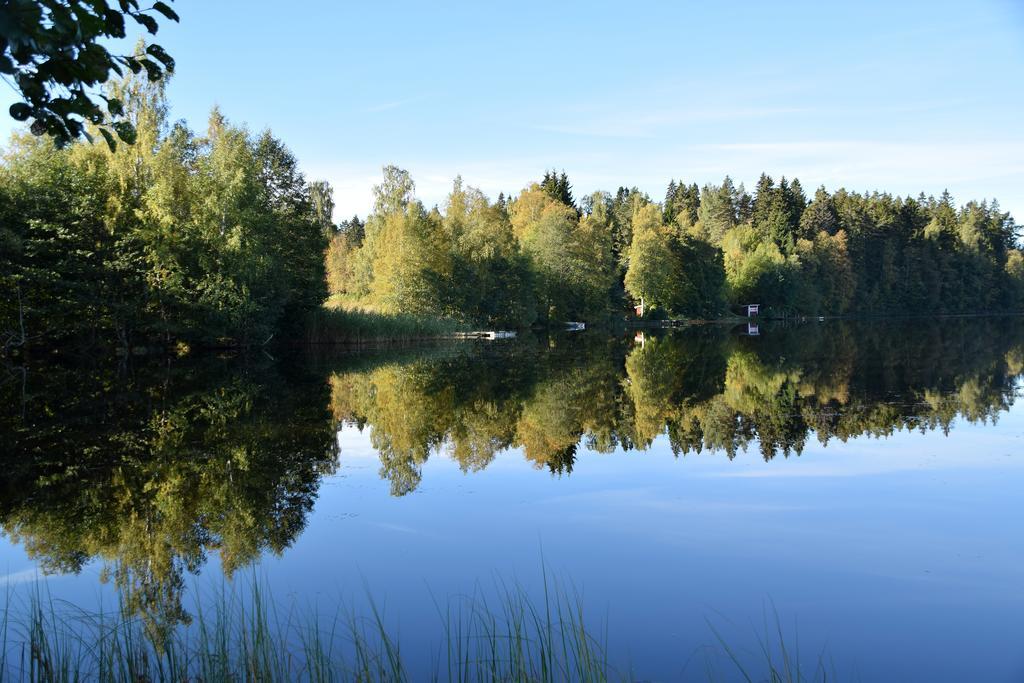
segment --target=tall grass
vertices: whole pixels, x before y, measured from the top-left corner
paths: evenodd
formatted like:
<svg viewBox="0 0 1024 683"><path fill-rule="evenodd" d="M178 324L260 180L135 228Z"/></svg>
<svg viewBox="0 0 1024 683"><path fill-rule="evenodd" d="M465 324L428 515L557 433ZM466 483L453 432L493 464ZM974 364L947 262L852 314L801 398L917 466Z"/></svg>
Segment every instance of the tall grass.
<svg viewBox="0 0 1024 683"><path fill-rule="evenodd" d="M141 619L126 612L123 602L116 610L91 614L53 598L39 585L20 601L9 592L1 623L0 679L38 682L92 681L130 683L145 681L353 681L361 682L431 680L461 682L535 681L539 683L608 681L612 679L602 643L585 627L581 601L555 589L545 591L542 603L534 603L518 588L504 591L495 610L480 596L452 599L440 611L441 636L438 652L428 673L410 674L398 640L386 629L384 615L371 600L369 614L339 611L327 620L314 611L280 610L258 580L241 589L226 586L213 600L196 607L193 625L179 628L163 642L152 642Z"/></svg>
<svg viewBox="0 0 1024 683"><path fill-rule="evenodd" d="M311 344L360 344L384 341L409 341L452 337L457 332L470 330L469 326L454 320L404 314L388 314L355 308L323 307L310 315L306 327L307 342Z"/></svg>
<svg viewBox="0 0 1024 683"><path fill-rule="evenodd" d="M747 683L826 683L840 680L834 664L826 659L825 652L820 652L809 670L800 651L799 639L795 634L791 636L786 634L773 603L770 610L765 609L762 635L756 638L756 651L745 656L734 648L710 620L708 625L726 659L731 665L730 670L735 674L732 680L741 680ZM709 681L719 680L713 669L709 668Z"/></svg>
<svg viewBox="0 0 1024 683"><path fill-rule="evenodd" d="M350 681L361 683L424 681L463 683L533 682L538 683L634 681L628 672L612 668L607 657L606 637L592 630L579 595L545 578L543 597L534 602L520 586L502 587L492 602L479 593L436 603L440 627L435 635L437 649L428 668L408 666L399 638L392 636L381 609L371 600L365 613L339 610L327 618L315 610L281 609L269 596L264 585L257 578L241 586L225 586L204 605L197 604L192 625L179 627L160 643L149 638L142 619L127 612L123 600L110 612L89 613L53 598L38 584L20 601L8 590L0 627L0 677L1 681L135 683L154 681L307 681L311 683ZM780 626L777 630L778 642L762 641L763 663L751 674L745 662L712 627L730 666L730 676L721 678L707 661L706 680L788 683L826 682L836 678L821 664L808 673L800 668L799 653L788 649Z"/></svg>

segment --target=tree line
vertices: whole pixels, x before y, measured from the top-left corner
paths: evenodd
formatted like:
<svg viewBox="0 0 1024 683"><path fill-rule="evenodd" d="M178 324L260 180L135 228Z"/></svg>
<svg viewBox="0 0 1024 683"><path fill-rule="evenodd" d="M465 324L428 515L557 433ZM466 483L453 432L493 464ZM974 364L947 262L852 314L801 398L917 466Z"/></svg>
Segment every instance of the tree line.
<svg viewBox="0 0 1024 683"><path fill-rule="evenodd" d="M444 206L428 209L414 197L414 183L407 172L389 165L375 191L375 207L365 222L356 217L341 224L328 249L327 266L330 290L336 299L390 311L440 315L481 323L524 326L571 320L597 321L620 316L642 300L649 316L714 318L747 303L758 303L777 314L848 314L953 313L1019 309L1024 303L1024 264L1014 220L994 202L972 201L958 208L949 193L914 198L819 188L809 200L799 181L761 176L752 194L726 177L720 185L671 182L661 203L635 188L593 193L576 203L566 173L550 172L509 200L502 194L494 202L457 178Z"/></svg>
<svg viewBox="0 0 1024 683"><path fill-rule="evenodd" d="M549 172L514 196L491 198L457 178L443 206L425 207L408 172L389 165L374 192L374 208L365 221L355 217L335 225L333 193L327 182L307 182L293 153L269 131L254 134L214 109L202 134L169 119L164 83L130 74L110 87L134 136L134 145L56 144L48 138L16 134L0 162L0 340L0 350L40 340L131 345L186 343L248 345L298 337L323 304L507 327L621 320L641 301L647 317L715 318L753 302L776 314L846 315L1020 310L1024 305L1024 261L1014 220L994 202L970 202L958 208L949 194L914 198L818 189L809 200L798 180L761 178L752 194L730 180L702 186L672 181L661 203L635 188L593 193L577 201L566 173Z"/></svg>

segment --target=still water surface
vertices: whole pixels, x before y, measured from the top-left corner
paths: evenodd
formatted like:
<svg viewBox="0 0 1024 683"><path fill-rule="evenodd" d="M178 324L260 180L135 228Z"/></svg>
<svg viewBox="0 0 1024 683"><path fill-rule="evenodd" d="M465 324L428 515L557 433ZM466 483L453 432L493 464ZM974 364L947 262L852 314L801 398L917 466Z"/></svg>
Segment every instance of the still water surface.
<svg viewBox="0 0 1024 683"><path fill-rule="evenodd" d="M435 654L440 626L436 602L512 582L539 592L543 569L580 593L592 617L605 626L613 661L631 664L639 680L706 680L705 661L722 659L709 623L739 652L754 652L775 614L812 665L822 651L843 680L1015 681L1024 679L1024 410L1018 401L1024 362L1024 321L1010 318L761 327L759 337L718 325L659 335L583 334L345 354L37 366L5 369L0 464L0 572L10 584L44 581L52 594L88 608L120 586L155 630L180 628L197 595L254 566L279 599L316 606L341 602L359 609L371 594L382 606L411 663L425 666Z"/></svg>

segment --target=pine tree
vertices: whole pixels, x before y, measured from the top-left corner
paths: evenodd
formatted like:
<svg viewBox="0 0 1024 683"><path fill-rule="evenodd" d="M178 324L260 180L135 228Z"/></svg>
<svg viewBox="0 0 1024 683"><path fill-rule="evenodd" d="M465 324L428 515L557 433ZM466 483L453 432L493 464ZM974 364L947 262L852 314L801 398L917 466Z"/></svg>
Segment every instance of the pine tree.
<svg viewBox="0 0 1024 683"><path fill-rule="evenodd" d="M751 221L755 226L764 224L767 222L776 191L775 185L771 177L764 173L762 173L756 185L752 204Z"/></svg>
<svg viewBox="0 0 1024 683"><path fill-rule="evenodd" d="M552 198L572 208L576 208L572 193L572 188L567 175L563 170L560 175L553 170L546 172L539 186Z"/></svg>
<svg viewBox="0 0 1024 683"><path fill-rule="evenodd" d="M832 198L822 185L816 192L814 199L801 214L800 221L800 234L802 238L812 240L821 232L834 236L839 231L839 217Z"/></svg>
<svg viewBox="0 0 1024 683"><path fill-rule="evenodd" d="M698 218L703 233L709 241L716 245L720 245L726 233L737 224L737 191L730 177L726 176L721 186L706 185L701 192Z"/></svg>
<svg viewBox="0 0 1024 683"><path fill-rule="evenodd" d="M672 223L675 219L677 209L676 205L677 185L674 179L670 181L667 188L663 206L663 215L665 223Z"/></svg>

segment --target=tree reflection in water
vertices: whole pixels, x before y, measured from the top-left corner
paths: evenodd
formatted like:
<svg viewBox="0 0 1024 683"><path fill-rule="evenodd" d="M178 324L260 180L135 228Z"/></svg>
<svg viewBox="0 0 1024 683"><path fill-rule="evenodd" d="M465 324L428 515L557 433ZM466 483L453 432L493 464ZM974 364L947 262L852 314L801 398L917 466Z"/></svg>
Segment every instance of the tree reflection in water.
<svg viewBox="0 0 1024 683"><path fill-rule="evenodd" d="M207 363L126 369L115 366L51 366L27 369L24 396L20 381L4 383L4 403L16 409L4 412L0 517L4 532L37 560L44 572L78 572L94 557L105 561L104 577L115 581L128 610L143 616L150 636L160 643L172 627L190 618L181 604L186 572L197 573L214 550L228 576L265 552L282 553L303 529L323 475L333 472L337 461L324 383L309 377L286 377L277 369L215 359Z"/></svg>
<svg viewBox="0 0 1024 683"><path fill-rule="evenodd" d="M588 451L645 450L663 433L676 456L711 451L733 458L740 451L757 447L765 459L801 453L812 435L823 444L862 435L885 436L899 430L947 430L958 416L972 422L993 420L1010 406L1024 357L1024 329L1017 318L780 326L757 338L741 336L722 326L706 327L653 336L648 333L642 345L598 335L522 341L513 344L445 350L331 375L332 410L339 423L367 430L381 460L381 476L390 481L393 495L404 495L419 486L422 466L432 453L447 452L466 472L482 469L502 450L520 447L528 460L555 473L571 472L584 445Z"/></svg>
<svg viewBox="0 0 1024 683"><path fill-rule="evenodd" d="M533 465L562 475L585 465L586 454L644 450L663 437L677 456L711 451L731 457L754 447L767 459L800 453L812 436L823 443L860 436L884 436L900 430L948 430L957 417L973 422L994 420L1010 407L1024 363L1024 323L1009 318L891 323L833 323L770 328L754 339L718 325L647 337L641 346L630 335L523 336L513 343L464 343L326 359L308 356L291 363L217 358L128 367L117 364L52 364L7 369L0 393L5 409L0 418L0 526L49 572L78 572L92 559L101 559L132 612L142 616L155 643L190 617L181 604L187 573L197 573L214 551L228 576L266 553L282 553L304 529L323 477L336 471L336 429L366 429L395 496L415 490L428 457L444 451L467 473L483 469L505 449L518 448Z"/></svg>

